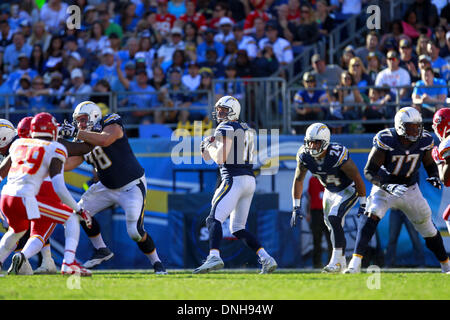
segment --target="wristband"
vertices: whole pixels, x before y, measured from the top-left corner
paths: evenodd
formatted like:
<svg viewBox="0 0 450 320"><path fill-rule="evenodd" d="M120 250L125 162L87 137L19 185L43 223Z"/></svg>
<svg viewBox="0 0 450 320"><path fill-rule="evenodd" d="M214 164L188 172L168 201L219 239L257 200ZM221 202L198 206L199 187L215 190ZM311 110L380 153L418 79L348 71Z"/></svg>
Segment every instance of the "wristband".
<svg viewBox="0 0 450 320"><path fill-rule="evenodd" d="M299 207L300 205L301 200L299 199L293 199L293 206L295 207Z"/></svg>

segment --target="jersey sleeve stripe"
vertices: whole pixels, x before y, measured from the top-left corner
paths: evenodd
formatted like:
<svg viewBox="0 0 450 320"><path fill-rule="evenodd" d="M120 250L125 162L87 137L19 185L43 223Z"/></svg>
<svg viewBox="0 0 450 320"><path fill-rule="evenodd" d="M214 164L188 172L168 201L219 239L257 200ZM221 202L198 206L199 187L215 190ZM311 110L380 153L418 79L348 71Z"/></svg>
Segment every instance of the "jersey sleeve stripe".
<svg viewBox="0 0 450 320"><path fill-rule="evenodd" d="M61 149L58 148L54 151L57 153L63 155L66 159L68 157L66 153Z"/></svg>
<svg viewBox="0 0 450 320"><path fill-rule="evenodd" d="M345 150L338 161L337 166L338 164L338 166L342 164L343 160L347 158L348 151L349 150L345 148Z"/></svg>
<svg viewBox="0 0 450 320"><path fill-rule="evenodd" d="M376 137L376 141L375 139L377 146L378 146L382 149L387 150L393 150L392 148L387 145L383 143L377 138Z"/></svg>
<svg viewBox="0 0 450 320"><path fill-rule="evenodd" d="M232 126L227 125L223 125L218 127L217 128L217 129L222 130L229 130L233 131L234 130Z"/></svg>
<svg viewBox="0 0 450 320"><path fill-rule="evenodd" d="M113 120L120 118L120 116L116 114L114 114L110 115L107 119L105 119L104 123L106 123Z"/></svg>

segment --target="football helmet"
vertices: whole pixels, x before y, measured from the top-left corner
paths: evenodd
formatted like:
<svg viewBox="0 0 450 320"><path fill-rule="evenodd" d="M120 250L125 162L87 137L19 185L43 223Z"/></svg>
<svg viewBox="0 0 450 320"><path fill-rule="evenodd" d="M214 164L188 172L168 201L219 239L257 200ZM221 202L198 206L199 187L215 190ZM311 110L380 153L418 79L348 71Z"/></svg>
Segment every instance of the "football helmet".
<svg viewBox="0 0 450 320"><path fill-rule="evenodd" d="M88 115L88 119L87 126L86 130L92 130L93 127L100 121L102 117L102 113L100 107L99 107L93 102L89 101L85 101L80 103L76 106L76 107L73 113L73 120L77 125L78 127L78 123L77 118L81 115Z"/></svg>
<svg viewBox="0 0 450 320"><path fill-rule="evenodd" d="M394 117L394 121L395 129L398 135L404 137L410 141L414 142L418 140L422 136L423 128L422 117L419 111L414 108L410 107L404 107L399 110ZM415 134L412 134L408 131L412 130L407 128L407 124L419 124L418 131L413 133Z"/></svg>
<svg viewBox="0 0 450 320"><path fill-rule="evenodd" d="M33 117L29 116L24 118L18 123L17 127L17 131L20 138L31 138L30 132L31 124Z"/></svg>
<svg viewBox="0 0 450 320"><path fill-rule="evenodd" d="M32 138L47 137L51 137L54 141L57 138L58 124L55 119L52 115L46 112L42 112L34 116L31 122L30 134Z"/></svg>
<svg viewBox="0 0 450 320"><path fill-rule="evenodd" d="M231 96L224 96L217 101L214 107L214 111L212 113L213 119L219 121L228 121L226 120L233 121L238 120L240 113L241 107L239 101L235 98ZM218 107L228 108L228 112L224 114L223 112L218 112Z"/></svg>
<svg viewBox="0 0 450 320"><path fill-rule="evenodd" d="M443 108L436 111L436 112L433 117L433 120L432 127L435 133L440 140L441 141L448 137L450 133L450 108Z"/></svg>
<svg viewBox="0 0 450 320"><path fill-rule="evenodd" d="M0 119L0 149L4 148L10 144L15 136L16 136L16 131L14 128L13 124L9 121L5 119Z"/></svg>
<svg viewBox="0 0 450 320"><path fill-rule="evenodd" d="M325 124L321 123L314 123L309 126L306 131L304 141L304 145L305 149L310 155L314 157L318 157L322 152L326 150L329 145L330 141L330 130ZM314 148L313 145L316 142L320 142L320 146L318 148Z"/></svg>

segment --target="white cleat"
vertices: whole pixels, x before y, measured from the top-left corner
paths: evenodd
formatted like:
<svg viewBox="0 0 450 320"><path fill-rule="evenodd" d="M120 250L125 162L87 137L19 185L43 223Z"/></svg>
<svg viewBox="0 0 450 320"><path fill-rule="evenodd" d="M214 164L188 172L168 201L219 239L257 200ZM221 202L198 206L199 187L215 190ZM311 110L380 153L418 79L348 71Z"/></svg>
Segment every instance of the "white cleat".
<svg viewBox="0 0 450 320"><path fill-rule="evenodd" d="M64 275L71 275L88 276L92 276L92 272L89 270L80 265L77 261L73 260L75 261L70 264L67 264L64 260L61 269L61 274Z"/></svg>
<svg viewBox="0 0 450 320"><path fill-rule="evenodd" d="M212 255L208 255L207 259L206 260L200 267L196 268L193 272L194 274L201 273L207 273L207 272L220 269L224 267L224 263L222 259L220 257Z"/></svg>
<svg viewBox="0 0 450 320"><path fill-rule="evenodd" d="M273 257L269 257L269 258L262 260L261 258L260 263L262 264L262 268L260 274L264 274L271 273L276 270L277 266L278 266L274 258Z"/></svg>
<svg viewBox="0 0 450 320"><path fill-rule="evenodd" d="M39 266L35 271L34 269L34 274L55 274L58 272L57 268L53 259L45 259L44 261L43 259L41 266Z"/></svg>
<svg viewBox="0 0 450 320"><path fill-rule="evenodd" d="M442 273L450 273L450 263L449 261L445 261L447 262L441 263L441 267Z"/></svg>
<svg viewBox="0 0 450 320"><path fill-rule="evenodd" d="M334 262L330 262L328 265L323 268L322 272L325 273L343 273L347 266L345 257L343 257L338 260L339 261Z"/></svg>
<svg viewBox="0 0 450 320"><path fill-rule="evenodd" d="M29 263L28 259L24 256L22 252L20 252L15 254L12 258L12 262L10 267L8 270L8 276L9 274L20 275L33 275L33 271L31 266Z"/></svg>

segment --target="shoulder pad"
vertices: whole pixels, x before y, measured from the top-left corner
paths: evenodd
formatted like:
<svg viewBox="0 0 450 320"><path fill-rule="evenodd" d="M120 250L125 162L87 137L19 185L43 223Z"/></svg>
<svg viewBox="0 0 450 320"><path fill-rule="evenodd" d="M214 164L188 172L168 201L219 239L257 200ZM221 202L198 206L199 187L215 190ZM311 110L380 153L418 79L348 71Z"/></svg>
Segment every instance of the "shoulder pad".
<svg viewBox="0 0 450 320"><path fill-rule="evenodd" d="M120 120L121 118L118 114L114 113L108 115L103 118L103 122L105 125L110 123L116 121Z"/></svg>
<svg viewBox="0 0 450 320"><path fill-rule="evenodd" d="M431 150L434 146L434 140L432 136L428 131L424 130L423 131L422 136L420 142L420 150L424 151L427 150Z"/></svg>
<svg viewBox="0 0 450 320"><path fill-rule="evenodd" d="M214 136L226 136L227 132L234 132L235 130L234 126L231 123L227 122L222 122L216 127L215 131Z"/></svg>
<svg viewBox="0 0 450 320"><path fill-rule="evenodd" d="M385 129L380 131L379 131L373 139L373 146L377 148L378 149L380 149L388 151L392 151L395 149L391 146L394 138L390 130L389 129Z"/></svg>
<svg viewBox="0 0 450 320"><path fill-rule="evenodd" d="M440 143L438 151L439 151L440 156L444 159L450 157L450 137L448 137Z"/></svg>

